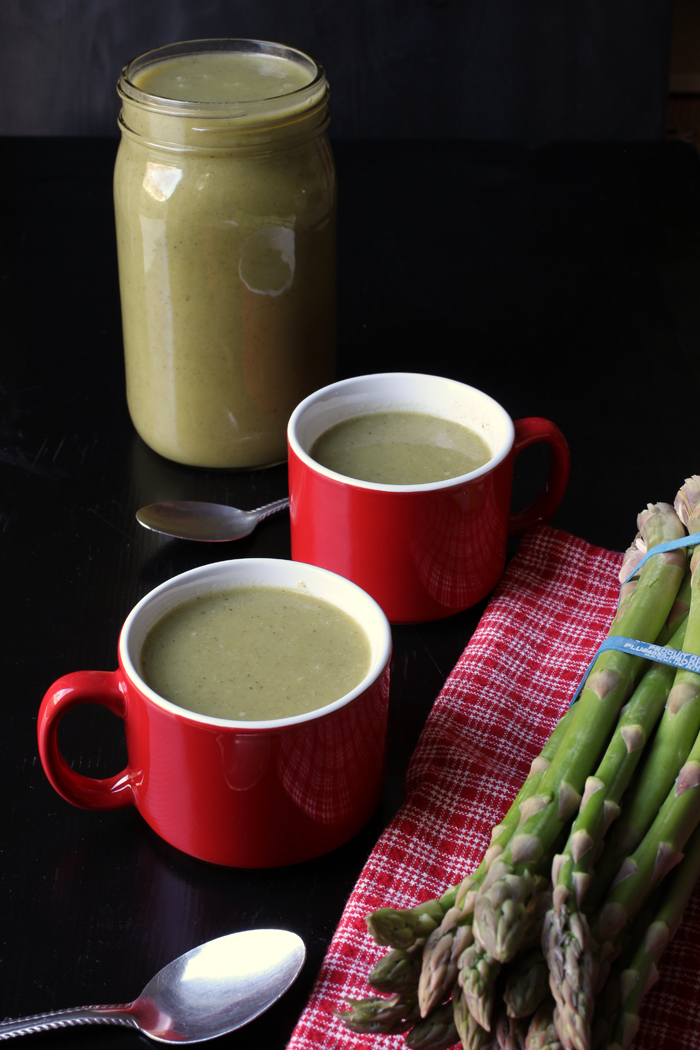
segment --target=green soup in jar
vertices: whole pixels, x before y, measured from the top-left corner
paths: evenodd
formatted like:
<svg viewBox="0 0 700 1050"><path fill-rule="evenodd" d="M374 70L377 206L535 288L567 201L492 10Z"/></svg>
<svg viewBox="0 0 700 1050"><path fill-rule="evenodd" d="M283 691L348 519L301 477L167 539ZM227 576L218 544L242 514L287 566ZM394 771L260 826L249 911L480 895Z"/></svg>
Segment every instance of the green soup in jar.
<svg viewBox="0 0 700 1050"><path fill-rule="evenodd" d="M134 425L148 446L171 460L198 466L248 469L286 459L286 424L292 410L307 394L333 380L335 348L335 172L326 134L328 87L323 70L307 56L279 45L240 40L211 40L172 45L141 56L124 68L119 83L122 139L117 157L114 186L128 405Z"/></svg>

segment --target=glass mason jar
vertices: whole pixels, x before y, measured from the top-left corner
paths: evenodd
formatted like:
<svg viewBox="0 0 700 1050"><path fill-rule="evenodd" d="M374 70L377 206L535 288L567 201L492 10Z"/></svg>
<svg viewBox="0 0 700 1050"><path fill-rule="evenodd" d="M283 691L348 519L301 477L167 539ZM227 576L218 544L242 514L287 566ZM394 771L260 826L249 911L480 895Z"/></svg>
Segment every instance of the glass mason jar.
<svg viewBox="0 0 700 1050"><path fill-rule="evenodd" d="M114 189L128 406L135 427L150 448L172 460L195 466L242 469L274 464L286 460L286 424L295 405L311 392L333 380L335 353L335 171L328 139L328 85L323 69L302 53L276 44L228 39L173 44L141 55L125 66L119 81L121 141L115 168Z"/></svg>

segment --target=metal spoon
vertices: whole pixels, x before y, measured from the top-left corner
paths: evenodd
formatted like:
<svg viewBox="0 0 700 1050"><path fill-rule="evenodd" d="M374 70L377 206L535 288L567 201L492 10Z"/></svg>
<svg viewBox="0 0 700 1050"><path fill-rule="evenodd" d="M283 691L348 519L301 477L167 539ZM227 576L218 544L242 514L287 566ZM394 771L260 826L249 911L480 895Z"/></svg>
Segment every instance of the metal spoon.
<svg viewBox="0 0 700 1050"><path fill-rule="evenodd" d="M0 1040L52 1029L90 1024L120 1025L137 1029L150 1038L161 1043L195 1043L218 1037L241 1027L263 1013L289 988L301 970L306 955L303 941L295 934L283 930L259 929L232 934L209 941L174 960L158 972L134 1002L123 1005L90 1006L52 1012L0 1023Z"/></svg>
<svg viewBox="0 0 700 1050"><path fill-rule="evenodd" d="M220 504L192 501L174 501L151 504L138 510L136 514L137 520L146 528L172 537L207 542L217 542L235 540L249 535L260 521L270 515L289 506L289 500L285 498L251 511L247 511Z"/></svg>

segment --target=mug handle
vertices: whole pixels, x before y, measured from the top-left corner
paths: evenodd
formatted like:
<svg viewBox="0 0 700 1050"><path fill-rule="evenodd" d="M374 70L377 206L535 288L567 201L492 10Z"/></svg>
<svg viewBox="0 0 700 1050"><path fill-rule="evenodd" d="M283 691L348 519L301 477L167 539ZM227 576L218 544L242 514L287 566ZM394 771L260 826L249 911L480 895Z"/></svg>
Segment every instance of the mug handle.
<svg viewBox="0 0 700 1050"><path fill-rule="evenodd" d="M559 507L567 485L570 469L570 452L568 444L562 432L553 422L541 417L530 417L514 421L515 433L514 456L518 455L523 449L535 443L544 441L551 446L551 460L548 477L542 490L529 507L509 517L508 537L521 536L529 527L547 522Z"/></svg>
<svg viewBox="0 0 700 1050"><path fill-rule="evenodd" d="M101 779L87 777L72 770L61 753L58 743L58 728L61 718L70 708L86 703L97 703L106 707L122 719L126 719L127 703L121 672L82 671L65 675L54 682L45 695L40 708L37 728L39 751L43 768L54 789L67 801L80 808L95 810L120 808L137 803L131 781L131 773L128 767L112 777Z"/></svg>

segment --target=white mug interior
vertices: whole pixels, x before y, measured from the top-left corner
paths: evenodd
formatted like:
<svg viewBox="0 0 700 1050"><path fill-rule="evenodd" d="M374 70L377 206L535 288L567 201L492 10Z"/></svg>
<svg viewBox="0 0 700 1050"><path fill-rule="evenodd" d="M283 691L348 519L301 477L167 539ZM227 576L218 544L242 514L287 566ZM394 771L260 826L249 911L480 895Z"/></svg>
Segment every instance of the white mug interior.
<svg viewBox="0 0 700 1050"><path fill-rule="evenodd" d="M514 441L514 427L511 418L498 402L478 389L451 379L421 374L395 372L374 374L342 380L316 391L301 402L293 412L288 425L289 443L296 455L310 468L329 477L357 487L387 491L407 491L448 488L492 471L509 453ZM387 411L411 411L430 414L469 427L485 441L491 453L489 460L478 468L466 474L440 481L415 485L390 485L349 478L321 465L311 457L310 451L315 441L332 426L356 416Z"/></svg>
<svg viewBox="0 0 700 1050"><path fill-rule="evenodd" d="M205 565L174 577L148 593L133 609L125 621L120 635L119 648L121 663L127 675L152 702L171 712L195 721L216 726L234 726L249 730L277 728L312 720L328 714L348 704L367 689L381 674L391 654L391 633L388 621L380 606L361 588L331 571L303 563L284 560L260 558L224 561ZM279 586L324 600L346 612L363 628L370 645L370 666L364 678L355 688L334 702L309 712L280 719L244 720L223 719L194 712L170 702L151 689L141 676L140 657L146 636L156 622L177 606L195 597L239 586Z"/></svg>

